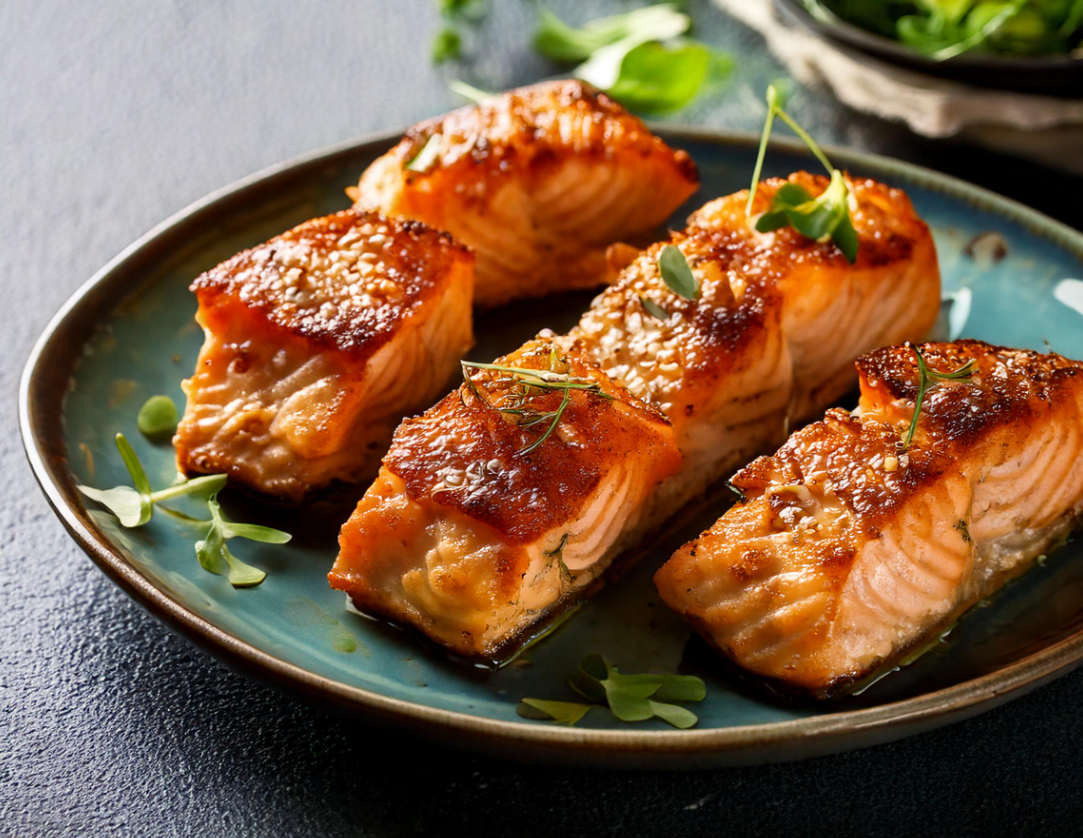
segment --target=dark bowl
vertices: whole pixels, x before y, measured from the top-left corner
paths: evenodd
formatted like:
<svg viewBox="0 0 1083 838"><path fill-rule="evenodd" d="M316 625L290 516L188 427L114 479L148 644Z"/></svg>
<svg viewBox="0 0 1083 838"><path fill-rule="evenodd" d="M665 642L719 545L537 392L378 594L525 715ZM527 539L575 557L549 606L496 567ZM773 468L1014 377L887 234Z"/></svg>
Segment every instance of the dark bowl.
<svg viewBox="0 0 1083 838"><path fill-rule="evenodd" d="M1074 98L1083 97L1083 59L1064 55L1023 57L998 56L985 53L965 54L946 60L934 60L898 42L873 33L841 20L835 23L821 21L809 13L801 0L774 0L785 18L831 42L906 69L987 88Z"/></svg>

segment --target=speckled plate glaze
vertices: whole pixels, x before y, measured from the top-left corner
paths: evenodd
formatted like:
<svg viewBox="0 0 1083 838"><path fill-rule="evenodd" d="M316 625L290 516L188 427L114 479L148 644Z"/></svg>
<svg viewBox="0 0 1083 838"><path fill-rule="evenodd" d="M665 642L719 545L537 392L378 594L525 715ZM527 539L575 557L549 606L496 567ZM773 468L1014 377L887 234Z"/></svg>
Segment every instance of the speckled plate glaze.
<svg viewBox="0 0 1083 838"><path fill-rule="evenodd" d="M716 519L727 502L715 498L644 547L638 563L517 664L494 673L464 667L423 646L414 636L345 612L342 594L331 591L324 577L335 555L337 531L362 489L344 489L301 510L268 506L234 493L223 500L232 513L294 532L294 543L285 548L243 543L237 552L269 573L262 586L238 590L198 566L187 526L162 514L139 530L123 530L75 491L79 482L106 488L128 480L111 441L117 430L128 434L157 486L173 479L172 449L146 441L134 427L138 407L151 394L167 393L183 404L179 383L191 370L201 341L188 284L198 272L297 223L347 206L343 189L399 135L389 134L314 154L253 176L192 206L144 236L87 282L52 320L27 363L21 390L21 427L29 459L48 499L73 537L111 578L145 607L211 651L250 673L379 722L392 722L458 745L521 758L625 767L687 767L794 759L891 740L978 713L1066 672L1083 658L1083 557L1079 541L1069 545L965 620L937 650L852 698L828 705L776 701L727 670L656 598L650 574L677 546ZM836 164L905 188L936 234L947 295L943 329L1007 345L1043 349L1047 341L1063 355L1083 356L1083 235L1021 206L951 178L884 158L831 149ZM572 698L564 679L589 652L601 652L629 672L652 668L699 674L709 685L697 729L678 732L657 721L625 726L594 710L574 729L517 717L519 697ZM701 202L746 187L755 155L754 137L670 128L661 135L691 153L702 170L703 187L672 219L675 227ZM546 326L563 329L575 321L591 295L574 295L505 309L479 318L476 358L489 359ZM768 157L768 175L815 165L796 144L777 141ZM987 232L1001 235L1008 252L996 262L982 245L967 256L967 244Z"/></svg>

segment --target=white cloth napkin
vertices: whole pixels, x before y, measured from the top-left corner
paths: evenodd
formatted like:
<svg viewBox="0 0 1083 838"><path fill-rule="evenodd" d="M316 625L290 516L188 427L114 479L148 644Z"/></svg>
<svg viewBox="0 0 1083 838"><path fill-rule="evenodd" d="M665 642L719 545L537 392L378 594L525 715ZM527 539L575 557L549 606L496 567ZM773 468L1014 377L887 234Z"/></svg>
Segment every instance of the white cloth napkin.
<svg viewBox="0 0 1083 838"><path fill-rule="evenodd" d="M721 9L763 34L772 53L804 84L825 84L841 102L857 110L889 120L905 122L916 133L933 138L960 137L999 151L1009 152L1076 173L1083 173L1083 99L1067 99L980 88L904 69L819 38L803 28L788 25L780 19L772 0L713 0Z"/></svg>

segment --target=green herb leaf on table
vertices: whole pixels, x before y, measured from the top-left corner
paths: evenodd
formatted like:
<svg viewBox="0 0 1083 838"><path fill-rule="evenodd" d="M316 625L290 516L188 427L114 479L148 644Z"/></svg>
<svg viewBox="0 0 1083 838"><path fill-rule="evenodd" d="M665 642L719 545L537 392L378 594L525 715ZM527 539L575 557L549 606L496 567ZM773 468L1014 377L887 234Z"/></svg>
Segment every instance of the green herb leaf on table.
<svg viewBox="0 0 1083 838"><path fill-rule="evenodd" d="M756 220L755 229L763 234L788 226L807 238L817 241L832 240L852 265L856 260L859 247L859 240L850 215L848 186L842 172L834 168L813 138L782 109L780 95L774 85L768 85L766 96L768 111L760 142L745 214L751 218L774 119L780 118L802 139L827 171L831 178L828 186L821 195L815 198L799 185L789 182L782 185L773 196L771 207Z"/></svg>
<svg viewBox="0 0 1083 838"><path fill-rule="evenodd" d="M658 263L662 277L667 287L677 295L686 299L693 300L697 298L700 290L698 284L684 255L679 248L673 245L666 245L659 254Z"/></svg>
<svg viewBox="0 0 1083 838"><path fill-rule="evenodd" d="M570 26L545 7L539 7L539 24L534 37L534 46L539 53L555 61L568 62L585 62L599 49L632 38L639 44L649 40L666 40L683 34L689 30L692 22L689 16L679 11L675 4L659 4L591 21L578 28Z"/></svg>
<svg viewBox="0 0 1083 838"><path fill-rule="evenodd" d="M162 395L151 396L143 405L137 416L137 426L141 433L151 439L156 439L171 436L176 430L178 422L178 412L175 404L170 397Z"/></svg>
<svg viewBox="0 0 1083 838"><path fill-rule="evenodd" d="M733 59L700 43L682 37L691 26L691 18L672 4L660 4L593 21L578 29L567 25L548 10L542 9L540 24L535 36L535 48L556 61L583 62L572 71L575 76L594 85L628 107L644 113L659 113L676 110L685 106L704 89L722 81L732 69Z"/></svg>
<svg viewBox="0 0 1083 838"><path fill-rule="evenodd" d="M591 706L605 704L617 719L628 723L659 718L675 727L683 729L694 726L699 720L694 713L674 702L697 702L706 697L706 688L702 680L693 676L650 674L624 674L599 655L590 655L583 660L578 671L569 678L569 686L589 703L551 702L524 698L521 703L545 714L553 720L575 725Z"/></svg>
<svg viewBox="0 0 1083 838"><path fill-rule="evenodd" d="M461 19L476 20L483 16L486 10L487 0L436 0L440 13L445 17L451 19Z"/></svg>
<svg viewBox="0 0 1083 838"><path fill-rule="evenodd" d="M434 36L431 49L432 63L441 64L447 61L460 58L462 53L462 38L459 32L451 27L444 27Z"/></svg>
<svg viewBox="0 0 1083 838"><path fill-rule="evenodd" d="M929 368L919 347L912 344L908 344L916 356L919 375L919 379L913 414L907 430L902 439L902 451L907 450L911 444L917 428L920 414L926 394L935 381L960 381L969 380L976 372L976 362L972 359L968 359L958 368L949 372L940 372Z"/></svg>
<svg viewBox="0 0 1083 838"><path fill-rule="evenodd" d="M480 104L499 95L495 93L482 90L458 79L453 79L448 82L448 88L453 92L477 104Z"/></svg>

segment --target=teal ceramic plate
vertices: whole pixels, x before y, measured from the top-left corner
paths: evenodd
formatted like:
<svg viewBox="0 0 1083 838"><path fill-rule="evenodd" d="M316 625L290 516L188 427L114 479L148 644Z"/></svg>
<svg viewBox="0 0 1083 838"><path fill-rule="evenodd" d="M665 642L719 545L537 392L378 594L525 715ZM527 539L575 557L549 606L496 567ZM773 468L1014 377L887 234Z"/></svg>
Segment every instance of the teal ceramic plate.
<svg viewBox="0 0 1083 838"><path fill-rule="evenodd" d="M148 609L237 667L372 719L397 722L427 735L491 752L574 763L680 767L799 758L893 739L977 713L1067 671L1083 658L1083 563L1079 543L1067 546L964 622L939 649L907 669L884 678L858 697L827 705L775 701L731 673L660 604L650 583L651 572L680 544L714 520L726 504L718 499L648 545L639 563L582 609L565 627L530 650L530 660L493 673L463 667L422 646L412 635L345 612L343 596L329 589L325 577L335 554L337 530L362 490L346 490L302 510L266 506L239 495L224 497L225 507L244 519L274 524L297 535L288 548L243 543L243 557L269 572L262 586L238 590L198 566L186 525L161 515L139 530L119 530L107 514L84 505L77 483L105 487L128 481L111 442L118 430L132 439L156 486L173 478L170 446L149 444L135 429L137 408L152 394L167 393L181 403L180 380L192 370L201 339L187 285L198 272L305 219L346 207L344 188L399 135L388 135L319 153L254 176L189 208L139 240L81 288L51 323L28 361L20 395L23 434L30 461L50 502L76 540L108 575ZM947 293L954 296L942 328L991 342L1083 355L1083 236L1024 207L945 176L882 158L834 150L835 163L905 188L936 234ZM629 672L655 668L699 674L708 684L708 698L694 708L701 720L694 730L677 731L657 721L624 726L595 710L574 729L517 717L519 697L569 698L564 681L588 652L601 652ZM677 227L695 205L746 186L756 153L752 137L669 129L662 136L693 154L702 171L703 187L674 218ZM490 359L546 326L562 329L574 322L590 297L581 295L514 307L479 318L477 358ZM767 159L771 175L814 164L797 146L778 141Z"/></svg>

